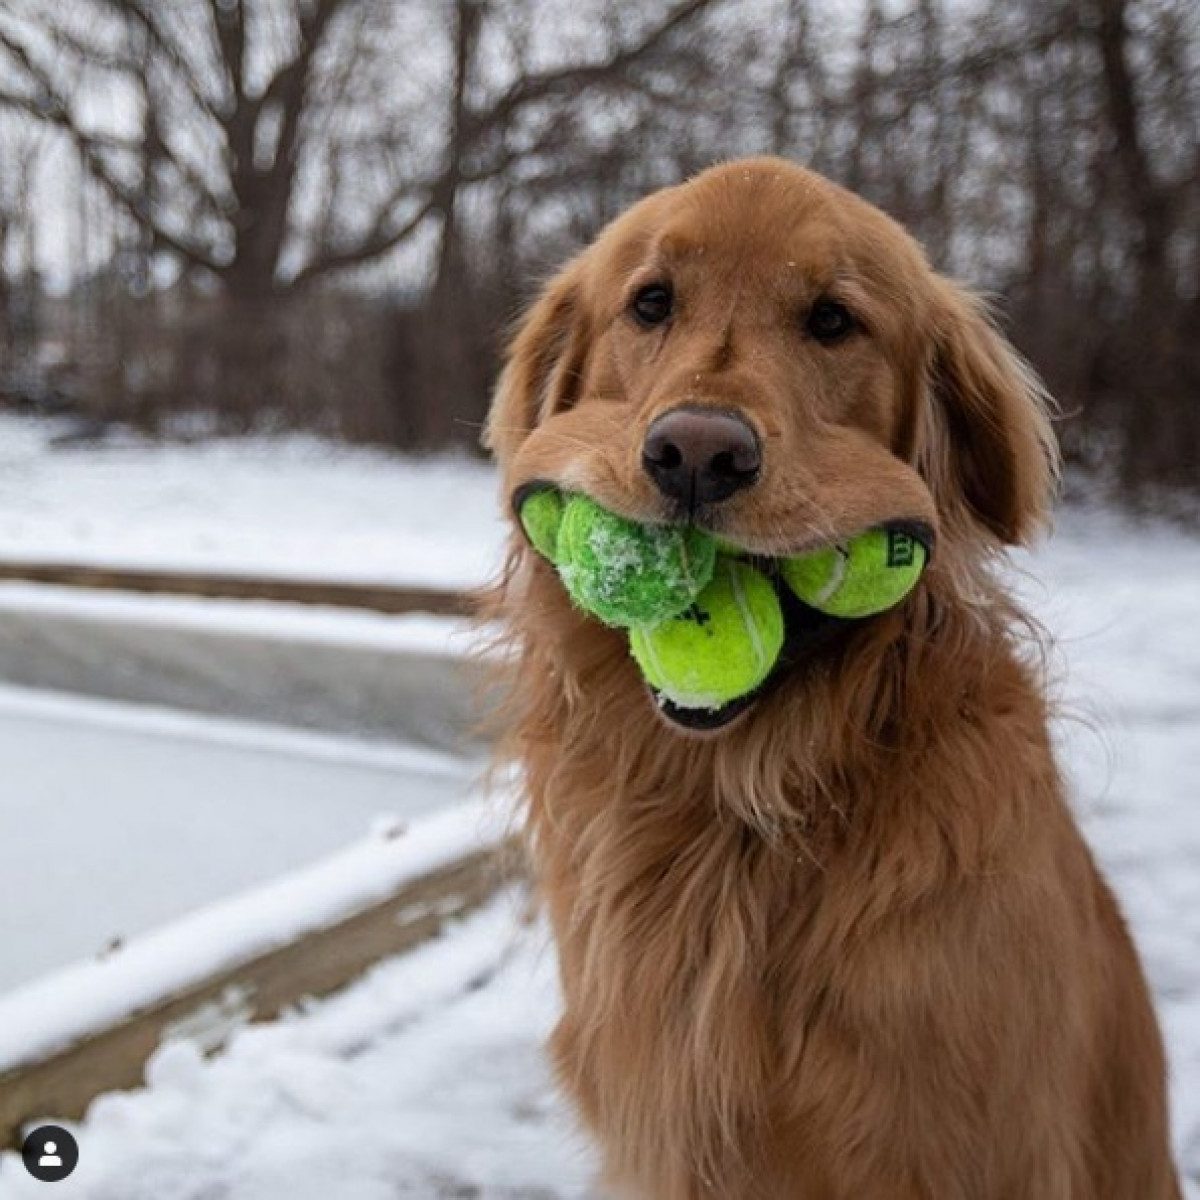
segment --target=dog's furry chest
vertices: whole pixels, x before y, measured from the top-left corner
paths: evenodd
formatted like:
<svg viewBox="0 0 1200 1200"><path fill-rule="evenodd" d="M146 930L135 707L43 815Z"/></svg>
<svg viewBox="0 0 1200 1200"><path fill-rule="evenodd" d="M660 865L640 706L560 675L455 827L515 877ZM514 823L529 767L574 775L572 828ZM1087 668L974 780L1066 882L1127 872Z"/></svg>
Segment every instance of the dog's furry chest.
<svg viewBox="0 0 1200 1200"><path fill-rule="evenodd" d="M772 1087L785 1041L795 1045L796 1029L781 1039L780 1022L804 1003L795 993L795 941L812 901L815 869L811 863L766 846L737 822L719 820L710 810L688 819L647 810L623 813L617 805L565 838L543 833L538 840L545 887L563 965L566 1010L551 1046L558 1070L591 1125L629 1161L610 1163L618 1176L658 1178L661 1196L686 1195L684 1180L707 1179L713 1196L740 1194L743 1172L762 1158L762 1142L771 1126ZM659 824L669 819L674 839Z"/></svg>

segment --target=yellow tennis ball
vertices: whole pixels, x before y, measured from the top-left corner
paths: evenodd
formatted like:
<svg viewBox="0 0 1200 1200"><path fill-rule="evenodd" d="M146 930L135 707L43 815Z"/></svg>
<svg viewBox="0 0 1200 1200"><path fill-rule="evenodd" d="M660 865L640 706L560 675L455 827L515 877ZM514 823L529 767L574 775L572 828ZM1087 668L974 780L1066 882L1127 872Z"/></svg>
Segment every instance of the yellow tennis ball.
<svg viewBox="0 0 1200 1200"><path fill-rule="evenodd" d="M523 528L533 547L545 558L554 561L563 512L563 498L556 488L538 488L526 494L521 501L518 515Z"/></svg>
<svg viewBox="0 0 1200 1200"><path fill-rule="evenodd" d="M720 555L711 581L685 613L655 626L630 630L631 651L649 685L679 708L715 710L751 692L766 680L780 655L784 640L784 618L772 582L756 568Z"/></svg>
<svg viewBox="0 0 1200 1200"><path fill-rule="evenodd" d="M921 541L906 531L895 528L876 528L859 535L845 544L825 547L812 553L784 560L780 565L781 574L795 595L811 608L839 618L856 619L873 615L897 605L916 585L926 564L927 552Z"/></svg>

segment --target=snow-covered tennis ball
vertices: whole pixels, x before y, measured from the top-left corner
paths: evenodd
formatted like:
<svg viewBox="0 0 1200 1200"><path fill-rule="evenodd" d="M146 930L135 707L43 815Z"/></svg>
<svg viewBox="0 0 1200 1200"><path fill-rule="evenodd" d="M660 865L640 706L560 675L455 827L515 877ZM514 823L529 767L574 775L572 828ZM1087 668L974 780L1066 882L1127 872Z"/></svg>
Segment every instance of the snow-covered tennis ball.
<svg viewBox="0 0 1200 1200"><path fill-rule="evenodd" d="M855 537L845 544L829 546L812 553L784 560L780 569L785 580L797 597L812 608L832 616L855 619L877 614L898 604L915 586L926 564L927 550L920 540L902 529L876 528Z"/></svg>
<svg viewBox="0 0 1200 1200"><path fill-rule="evenodd" d="M522 526L532 545L541 555L553 562L556 558L558 537L562 518L563 502L561 494L554 488L540 488L526 495L520 503L519 516Z"/></svg>
<svg viewBox="0 0 1200 1200"><path fill-rule="evenodd" d="M657 624L684 611L696 598L712 577L716 553L712 537L698 529L639 524L606 510L590 498L577 494L565 499L554 560L567 591L579 606L610 626L635 627Z"/></svg>
<svg viewBox="0 0 1200 1200"><path fill-rule="evenodd" d="M779 656L784 642L784 619L776 592L769 579L752 566L720 555L711 581L685 613L654 627L633 629L630 636L631 651L646 680L656 691L680 708L714 710L753 691L767 679Z"/></svg>

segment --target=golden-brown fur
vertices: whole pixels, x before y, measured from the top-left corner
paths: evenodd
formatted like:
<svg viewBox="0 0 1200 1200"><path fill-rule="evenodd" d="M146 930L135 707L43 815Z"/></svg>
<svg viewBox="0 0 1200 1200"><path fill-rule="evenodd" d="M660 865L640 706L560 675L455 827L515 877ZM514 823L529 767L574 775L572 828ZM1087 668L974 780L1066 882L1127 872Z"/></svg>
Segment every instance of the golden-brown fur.
<svg viewBox="0 0 1200 1200"><path fill-rule="evenodd" d="M727 164L635 205L550 284L516 336L488 429L507 493L535 478L582 490L636 519L665 519L664 503L639 465L641 440L652 418L680 402L736 409L755 425L764 447L761 481L703 516L719 533L759 554L780 555L899 516L936 526L937 552L920 586L898 610L862 624L800 666L728 728L693 737L659 720L619 634L572 610L551 569L514 536L508 569L492 600L514 648L508 751L524 766L533 857L557 942L566 1008L551 1045L558 1074L602 1148L609 1185L620 1194L660 1200L1159 1200L1179 1196L1167 1145L1162 1047L1139 965L1117 909L1070 817L1047 735L1047 706L1021 615L988 568L1003 543L1023 540L1043 519L1054 472L1042 394L972 299L930 270L917 246L884 215L815 175L774 159ZM827 293L845 301L866 328L839 345L818 345L804 334L804 312ZM664 330L642 330L625 313L632 288L668 276L678 311Z"/></svg>

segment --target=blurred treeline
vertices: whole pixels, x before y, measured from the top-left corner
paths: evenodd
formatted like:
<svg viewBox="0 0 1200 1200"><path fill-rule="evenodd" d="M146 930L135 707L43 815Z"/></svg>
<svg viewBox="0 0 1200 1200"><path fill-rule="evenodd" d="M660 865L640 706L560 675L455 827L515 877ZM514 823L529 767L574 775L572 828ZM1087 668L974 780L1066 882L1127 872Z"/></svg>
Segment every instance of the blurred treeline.
<svg viewBox="0 0 1200 1200"><path fill-rule="evenodd" d="M170 433L297 427L412 448L475 442L505 329L537 280L631 199L726 156L773 151L810 164L875 201L915 231L938 266L994 294L1010 333L1048 380L1065 411L1061 431L1069 456L1136 495L1147 485L1200 483L1200 4L1189 0L644 0L3 0L0 11L0 389L10 401Z"/></svg>

